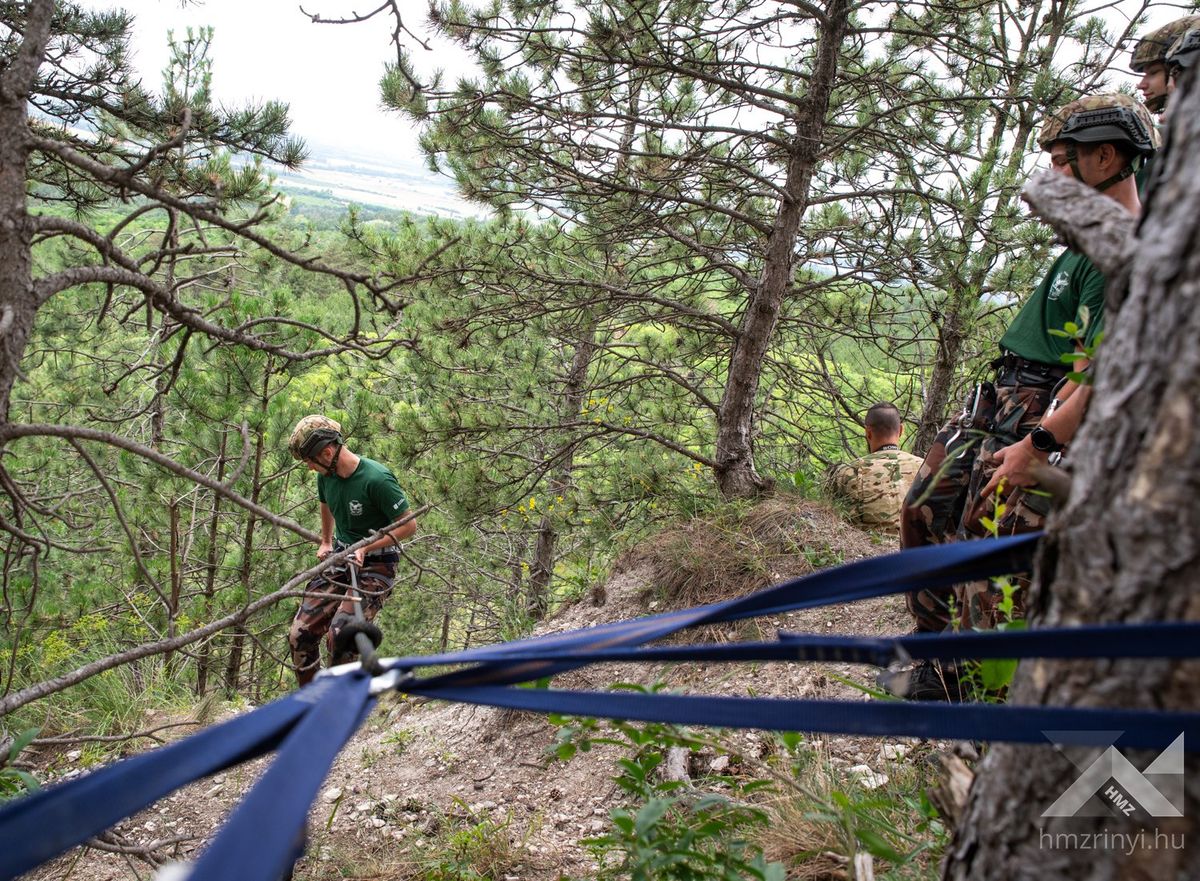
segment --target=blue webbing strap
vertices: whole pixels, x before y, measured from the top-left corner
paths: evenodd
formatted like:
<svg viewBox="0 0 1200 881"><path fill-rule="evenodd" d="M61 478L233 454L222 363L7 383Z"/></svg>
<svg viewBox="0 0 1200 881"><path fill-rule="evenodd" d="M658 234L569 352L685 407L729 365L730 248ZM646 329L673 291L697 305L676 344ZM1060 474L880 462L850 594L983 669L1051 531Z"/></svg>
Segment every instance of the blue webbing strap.
<svg viewBox="0 0 1200 881"><path fill-rule="evenodd" d="M313 706L304 689L258 709L164 747L110 765L78 779L33 794L0 807L0 831L5 844L0 850L0 879L15 877L101 832L184 785L270 751Z"/></svg>
<svg viewBox="0 0 1200 881"><path fill-rule="evenodd" d="M867 637L781 632L777 641L599 649L569 649L537 650L532 647L520 653L481 650L473 656L476 661L520 662L568 660L582 663L631 662L818 661L886 666L897 660L918 659L1105 658L1192 658L1200 654L1200 622L1163 623L1089 626L1027 630L921 634L893 637ZM405 660L412 667L430 666L440 663L432 657Z"/></svg>
<svg viewBox="0 0 1200 881"><path fill-rule="evenodd" d="M400 658L388 665L394 669L405 669L425 663L449 664L474 662L479 657L495 658L498 653L515 656L529 650L564 649L562 662L489 660L476 667L425 679L428 686L506 685L554 675L580 666L581 662L566 659L570 652L636 645L665 637L681 629L906 592L918 589L943 587L968 581L1030 570L1040 532L1025 535L918 548L859 561L799 578L730 601L509 643L501 646L419 658Z"/></svg>
<svg viewBox="0 0 1200 881"><path fill-rule="evenodd" d="M362 671L317 679L306 691L317 704L288 734L270 767L244 799L197 862L190 877L195 881L206 879L238 879L242 881L278 881L300 853L307 815L337 754L359 726L375 702L369 697L370 678Z"/></svg>
<svg viewBox="0 0 1200 881"><path fill-rule="evenodd" d="M1039 743L1049 742L1048 732L1053 732L1054 743L1109 746L1103 732L1124 731L1117 743L1120 747L1164 749L1184 732L1187 751L1200 752L1200 713L1126 710L1101 708L1025 706L986 704L947 704L931 702L803 700L582 691L568 691L489 686L427 689L419 686L405 686L411 693L469 703L548 713L729 728L830 733L855 735Z"/></svg>

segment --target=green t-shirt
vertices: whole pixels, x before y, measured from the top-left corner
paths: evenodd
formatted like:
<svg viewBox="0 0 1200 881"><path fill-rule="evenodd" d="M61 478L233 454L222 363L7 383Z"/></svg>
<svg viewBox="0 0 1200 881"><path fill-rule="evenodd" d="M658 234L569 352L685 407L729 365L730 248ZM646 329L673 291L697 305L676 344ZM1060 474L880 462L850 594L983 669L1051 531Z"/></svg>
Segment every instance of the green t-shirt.
<svg viewBox="0 0 1200 881"><path fill-rule="evenodd" d="M1053 365L1064 366L1061 356L1075 351L1076 345L1072 339L1051 335L1049 330L1062 330L1068 321L1083 326L1080 307L1087 306L1088 318L1084 340L1090 346L1103 325L1106 279L1083 254L1066 249L1056 260L1039 286L1022 307L1000 341L1001 348L1028 360Z"/></svg>
<svg viewBox="0 0 1200 881"><path fill-rule="evenodd" d="M352 544L391 524L401 517L410 508L407 499L390 468L362 456L355 471L345 479L318 475L317 484L319 500L328 506L336 524L335 537L344 544Z"/></svg>

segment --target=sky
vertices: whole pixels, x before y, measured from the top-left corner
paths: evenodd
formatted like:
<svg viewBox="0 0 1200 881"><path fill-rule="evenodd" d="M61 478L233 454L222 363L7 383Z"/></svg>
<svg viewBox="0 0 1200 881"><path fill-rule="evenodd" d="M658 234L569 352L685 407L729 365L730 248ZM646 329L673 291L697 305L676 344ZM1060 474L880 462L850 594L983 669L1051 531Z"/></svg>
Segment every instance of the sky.
<svg viewBox="0 0 1200 881"><path fill-rule="evenodd" d="M431 177L418 150L416 128L396 112L382 109L378 84L386 62L395 56L391 41L392 19L384 17L352 25L315 25L300 9L300 0L80 0L86 8L123 7L136 16L133 41L134 62L147 85L157 90L167 55L166 40L170 28L181 38L188 26L213 25L214 91L218 100L233 106L252 100L278 99L291 105L292 133L327 153L372 156L377 162ZM452 74L470 69L462 52L445 43L428 52L408 41L419 71L447 66ZM376 0L303 0L305 10L332 19L377 6ZM1117 27L1125 23L1127 11L1140 5L1134 0L1118 0L1117 4L1097 3L1095 9ZM424 35L427 0L402 0L402 9L410 10L406 25ZM1146 31L1182 15L1181 8L1166 6L1152 10Z"/></svg>
<svg viewBox="0 0 1200 881"><path fill-rule="evenodd" d="M172 29L180 39L188 26L213 25L213 93L218 100L233 107L249 100L282 100L290 105L293 134L322 147L366 152L398 162L421 164L415 128L396 112L382 109L378 84L386 62L395 56L390 40L391 18L350 25L317 25L301 12L298 0L206 0L202 3L173 0L84 0L83 6L96 9L120 7L136 15L132 57L146 84L157 90L167 58L167 32ZM370 0L304 0L305 10L334 18L378 5ZM413 46L419 64L426 70L443 63L453 49L442 46L433 54ZM412 27L420 32L426 6L424 0L404 0L413 11Z"/></svg>

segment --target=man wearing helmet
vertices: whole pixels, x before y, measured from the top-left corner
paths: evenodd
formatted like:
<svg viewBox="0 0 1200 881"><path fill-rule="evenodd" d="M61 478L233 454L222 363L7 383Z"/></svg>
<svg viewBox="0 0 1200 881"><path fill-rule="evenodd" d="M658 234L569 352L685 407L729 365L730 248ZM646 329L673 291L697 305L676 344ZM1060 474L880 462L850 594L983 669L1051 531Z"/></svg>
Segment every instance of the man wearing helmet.
<svg viewBox="0 0 1200 881"><path fill-rule="evenodd" d="M376 538L353 552L349 560L358 567L363 616L369 621L374 618L392 589L399 544L417 531L414 519L392 529L387 529L408 511L409 503L390 468L353 452L345 446L339 423L322 415L309 415L297 422L288 444L292 456L317 473L317 489L320 506L321 541L317 551L318 559L377 534ZM302 686L312 680L320 663L320 641L325 636L333 664L352 661L353 654L334 656L335 635L354 617L354 602L327 596L346 593L345 579L333 580L324 572L309 583L308 591L294 619L288 636L298 682Z"/></svg>
<svg viewBox="0 0 1200 881"><path fill-rule="evenodd" d="M1074 382L1062 383L1069 371L1086 369L1085 360L1069 366L1062 359L1094 344L1103 323L1106 280L1084 255L1067 249L1057 258L1037 289L1028 298L1000 340L1001 356L991 363L997 371L994 382L981 384L962 413L939 432L907 496L901 515L901 543L904 548L985 536L984 519L995 515L993 492L1002 478L1011 486L1032 484L1027 471L1034 461L1044 461L1069 441L1081 418L1085 397ZM1149 154L1157 144L1151 118L1145 109L1127 96L1112 94L1086 97L1065 106L1047 119L1038 138L1039 146L1050 155L1051 169L1098 189L1136 215L1141 207L1133 176L1135 159ZM936 632L951 626L952 608L967 626L995 626L1002 595L985 583L952 590L922 590L909 595L908 602L919 631ZM958 698L955 672L926 664L901 674L885 673L878 678L880 686L916 699ZM1032 497L1011 503L1000 527L1007 535L1039 528L1046 509ZM1080 328L1075 340L1059 335L1069 322ZM1053 392L1061 384L1059 409L1050 408Z"/></svg>
<svg viewBox="0 0 1200 881"><path fill-rule="evenodd" d="M1200 23L1198 25L1180 35L1172 45L1168 51L1165 58L1168 80L1168 94L1172 94L1177 87L1179 80L1186 70L1196 67L1200 54Z"/></svg>
<svg viewBox="0 0 1200 881"><path fill-rule="evenodd" d="M1190 30L1200 28L1200 15L1192 15L1168 23L1138 41L1131 55L1131 69L1143 76L1136 86L1142 93L1145 106L1154 113L1162 113L1165 108L1169 90L1169 72L1167 62L1167 54L1177 39Z"/></svg>

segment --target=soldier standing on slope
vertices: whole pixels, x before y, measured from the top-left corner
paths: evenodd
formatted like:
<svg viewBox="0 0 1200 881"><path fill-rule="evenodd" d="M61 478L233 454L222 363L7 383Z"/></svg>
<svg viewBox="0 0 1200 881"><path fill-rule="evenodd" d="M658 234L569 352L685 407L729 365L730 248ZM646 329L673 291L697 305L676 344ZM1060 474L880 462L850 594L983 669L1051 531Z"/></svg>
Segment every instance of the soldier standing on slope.
<svg viewBox="0 0 1200 881"><path fill-rule="evenodd" d="M317 473L317 491L320 502L321 542L316 553L319 560L386 529L408 511L409 503L390 468L354 453L344 445L339 423L320 415L309 415L297 422L288 444L291 455ZM305 595L288 634L299 686L312 681L320 664L320 641L325 636L333 665L354 660L353 652L334 656L335 635L355 617L353 600ZM415 520L409 520L352 553L349 564L359 567L359 587L364 618L373 620L392 591L399 544L417 532ZM330 572L324 572L311 580L307 589L310 593L346 595L348 576L333 581Z"/></svg>
<svg viewBox="0 0 1200 881"><path fill-rule="evenodd" d="M994 381L981 383L961 413L940 430L906 498L901 520L901 544L907 548L989 535L981 520L994 512L993 490L1003 478L1011 485L1029 486L1029 465L1063 449L1079 423L1087 394L1075 396L1080 387L1068 381L1057 394L1060 407L1050 407L1054 391L1069 371L1086 369L1086 358L1069 366L1061 359L1093 344L1103 325L1106 281L1096 267L1082 254L1068 249L1060 254L1037 289L1028 298L1001 339ZM1141 209L1133 174L1135 160L1151 153L1159 143L1147 110L1128 96L1111 94L1079 98L1048 117L1039 135L1038 145L1050 155L1051 169L1100 190L1136 215ZM998 596L985 582L953 590L921 590L909 595L908 602L919 632L938 632L951 626L952 607L964 626L994 626ZM881 686L913 698L943 700L957 697L953 673L924 662L901 682L888 672L878 677ZM1040 529L1045 511L1029 496L1018 504L1011 504L999 526L1004 535ZM1071 322L1082 328L1078 342L1055 334Z"/></svg>

